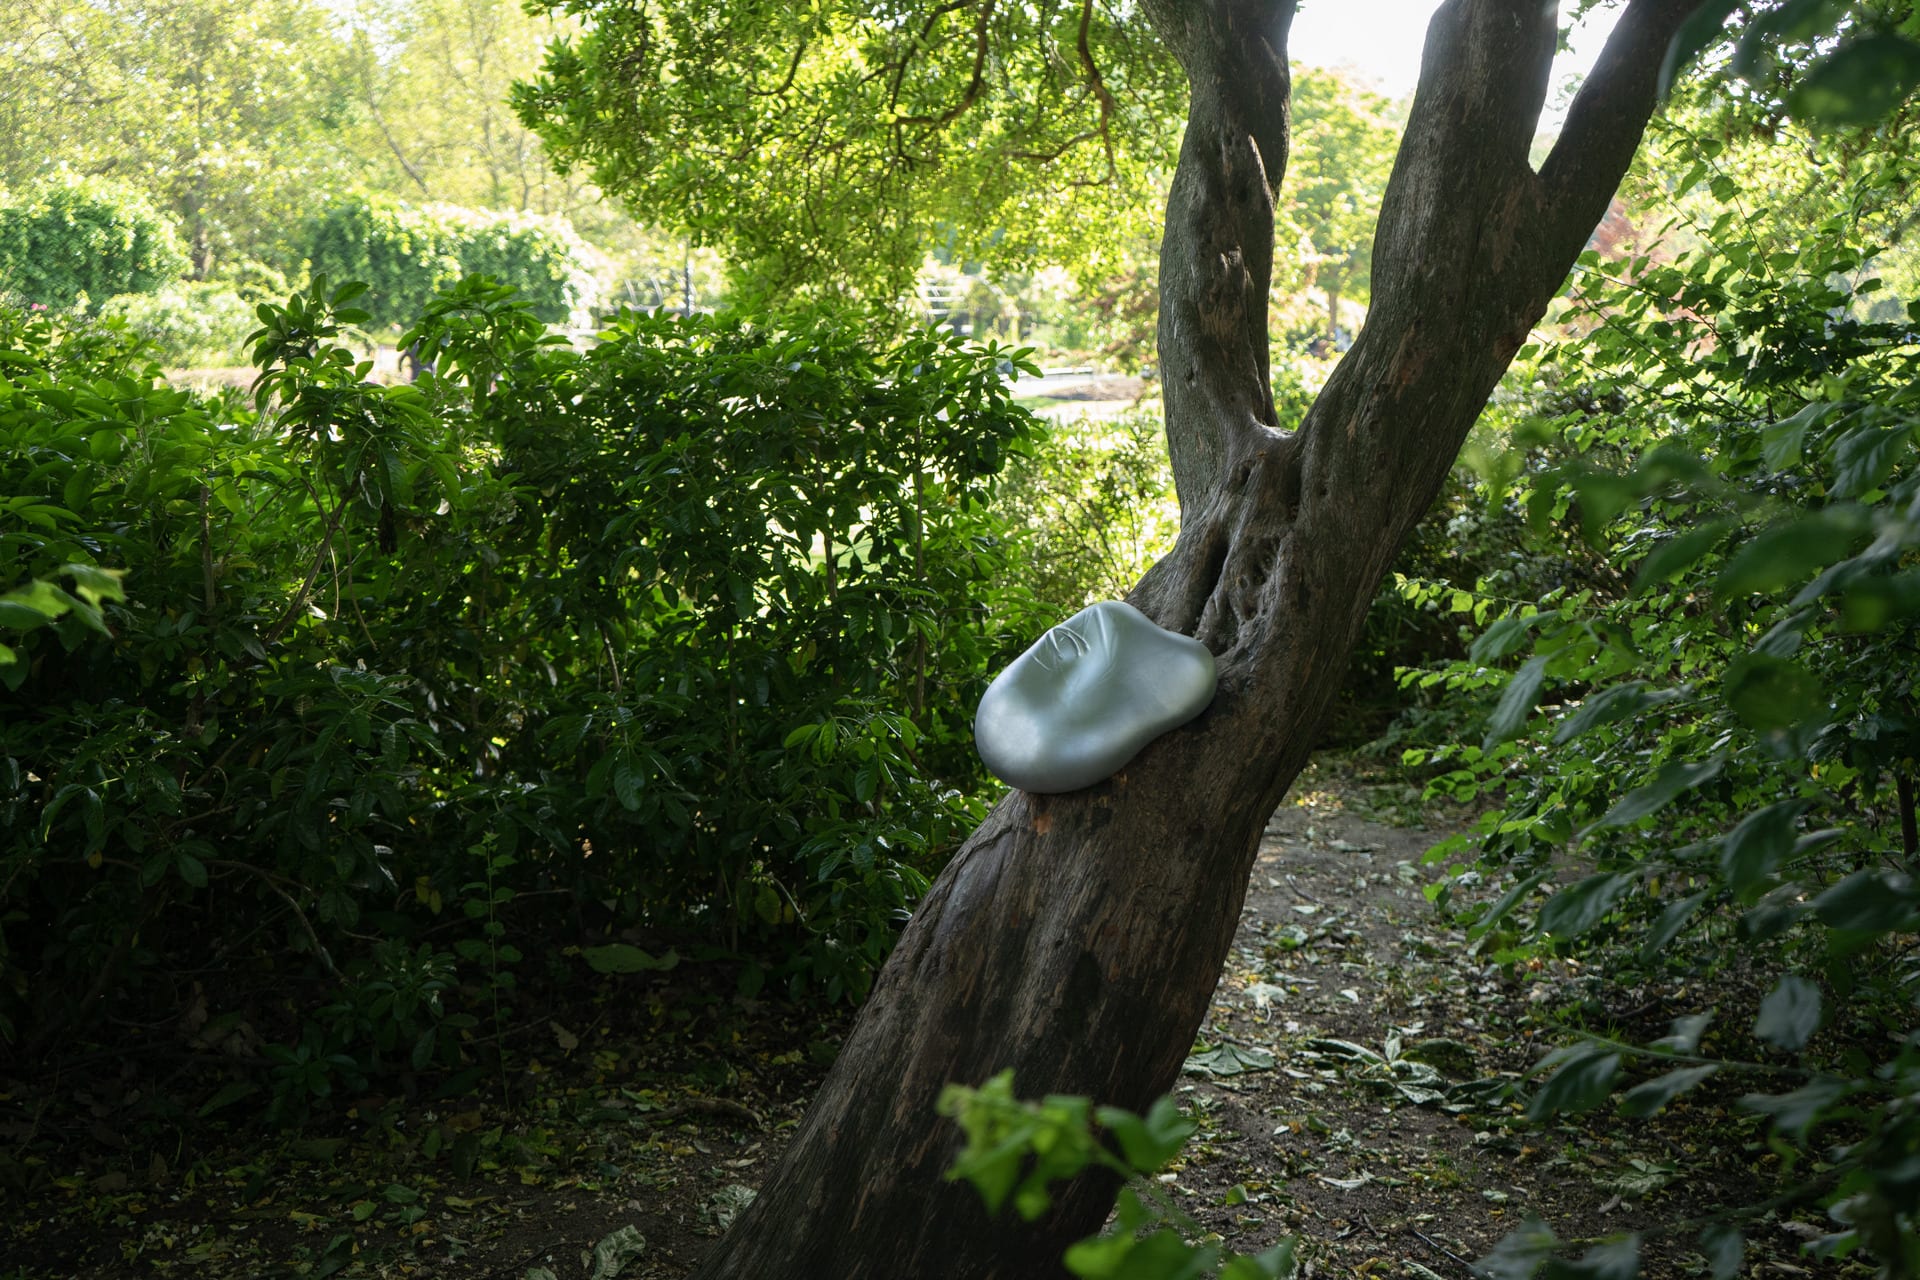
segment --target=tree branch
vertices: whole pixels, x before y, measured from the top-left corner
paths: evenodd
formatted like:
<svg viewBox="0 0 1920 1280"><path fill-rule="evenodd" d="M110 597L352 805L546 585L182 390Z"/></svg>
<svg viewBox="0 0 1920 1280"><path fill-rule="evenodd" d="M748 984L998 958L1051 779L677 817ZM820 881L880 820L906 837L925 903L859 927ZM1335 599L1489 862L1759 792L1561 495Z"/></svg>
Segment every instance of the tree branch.
<svg viewBox="0 0 1920 1280"><path fill-rule="evenodd" d="M809 43L808 37L804 32L796 45L790 65L782 82L772 90L761 90L748 86L748 93L755 96L771 96L776 97L784 95L793 84Z"/></svg>
<svg viewBox="0 0 1920 1280"><path fill-rule="evenodd" d="M899 126L910 125L942 128L966 112L980 97L984 84L984 70L989 44L989 23L997 0L982 0L975 21L975 49L970 81L958 102L936 116L897 116L894 123ZM920 37L903 57L893 86L890 104L897 104L907 66L914 52L924 40L939 16L965 4L947 4L938 8L923 27Z"/></svg>
<svg viewBox="0 0 1920 1280"><path fill-rule="evenodd" d="M1161 308L1158 341L1172 464L1184 523L1192 521L1235 455L1257 446L1277 427L1269 380L1267 302L1273 254L1273 200L1287 165L1290 83L1285 44L1296 5L1292 0L1210 0L1193 6L1148 0L1147 17L1184 64L1193 97L1171 191L1160 259Z"/></svg>
<svg viewBox="0 0 1920 1280"><path fill-rule="evenodd" d="M1118 178L1111 124L1117 107L1093 58L1090 46L1090 30L1093 6L1093 0L1083 0L1077 34L1076 47L1080 62L1086 73L1088 83L1097 100L1099 108L1099 133L1104 145L1107 160L1109 177L1117 183Z"/></svg>
<svg viewBox="0 0 1920 1280"><path fill-rule="evenodd" d="M1542 191L1552 213L1552 228L1544 230L1563 251L1568 240L1577 238L1576 255L1597 225L1640 141L1641 127L1621 128L1622 120L1645 122L1655 106L1658 71L1666 49L1681 24L1698 5L1698 0L1633 0L1612 32L1592 72L1574 98L1564 127L1539 172Z"/></svg>

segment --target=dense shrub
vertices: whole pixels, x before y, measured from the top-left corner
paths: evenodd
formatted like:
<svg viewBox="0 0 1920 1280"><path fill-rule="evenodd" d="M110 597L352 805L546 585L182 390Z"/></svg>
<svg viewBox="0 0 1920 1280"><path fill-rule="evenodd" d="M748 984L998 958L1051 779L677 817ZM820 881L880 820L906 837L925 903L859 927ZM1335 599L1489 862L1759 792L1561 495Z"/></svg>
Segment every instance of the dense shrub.
<svg viewBox="0 0 1920 1280"><path fill-rule="evenodd" d="M986 673L1028 630L1003 582L1005 542L982 502L1030 420L1005 397L993 352L926 336L877 352L830 328L626 316L584 355L552 340L512 291L471 280L431 307L417 334L439 369L414 386L380 387L336 340L350 299L314 291L274 310L254 353L265 373L258 405L200 399L158 383L125 332L69 332L0 312L0 494L12 495L0 553L0 583L56 582L64 564L125 568L127 602L104 604L105 636L79 616L17 617L0 700L2 1033L19 1052L138 998L148 1022L184 991L169 975L192 970L220 1009L252 1018L275 1049L259 1073L285 1111L333 1085L394 1069L464 1069L476 995L509 989L530 937L588 944L587 962L616 968L673 962L661 949L693 939L740 965L749 991L769 972L829 995L862 992L904 912L978 810L965 725Z"/></svg>
<svg viewBox="0 0 1920 1280"><path fill-rule="evenodd" d="M1915 773L1920 754L1920 568L1920 406L1911 357L1920 301L1895 323L1865 321L1858 301L1880 288L1851 243L1852 215L1794 229L1797 247L1781 250L1729 213L1695 229L1703 248L1613 266L1586 254L1566 340L1547 353L1528 413L1515 416L1508 465L1532 521L1530 550L1557 578L1524 603L1489 593L1475 607L1484 628L1464 660L1429 674L1466 691L1505 685L1477 741L1414 753L1415 763L1443 766L1436 790L1497 800L1475 833L1435 849L1454 876L1511 875L1512 890L1468 919L1477 945L1504 961L1580 951L1614 980L1674 986L1672 1034L1646 1043L1603 1020L1541 1064L1534 1118L1603 1105L1618 1086L1622 1113L1645 1117L1716 1076L1744 1081L1736 1103L1790 1170L1806 1154L1788 1195L1827 1206L1832 1227L1808 1249L1825 1257L1870 1252L1886 1276L1915 1274L1920 1258L1920 1036L1914 1030L1920 902ZM1729 1209L1701 1240L1729 1275L1740 1260L1740 1213ZM1532 894L1550 894L1524 924Z"/></svg>
<svg viewBox="0 0 1920 1280"><path fill-rule="evenodd" d="M199 363L232 364L241 358L246 336L259 325L253 308L227 284L177 282L152 293L119 295L106 301L100 308L101 319L117 320L149 344L154 357L169 368L183 368Z"/></svg>
<svg viewBox="0 0 1920 1280"><path fill-rule="evenodd" d="M312 223L306 249L312 270L335 279L363 280L370 287L361 301L375 326L403 325L418 317L436 292L465 275L486 274L521 291L521 299L543 323L562 324L578 318L593 299L594 283L587 249L564 220L517 213L472 210L441 204L418 207L379 198L358 197L334 203Z"/></svg>
<svg viewBox="0 0 1920 1280"><path fill-rule="evenodd" d="M178 276L187 264L173 227L143 196L100 179L63 179L38 185L14 201L0 203L0 296L59 309L71 308L82 296L98 304L118 294L150 292Z"/></svg>

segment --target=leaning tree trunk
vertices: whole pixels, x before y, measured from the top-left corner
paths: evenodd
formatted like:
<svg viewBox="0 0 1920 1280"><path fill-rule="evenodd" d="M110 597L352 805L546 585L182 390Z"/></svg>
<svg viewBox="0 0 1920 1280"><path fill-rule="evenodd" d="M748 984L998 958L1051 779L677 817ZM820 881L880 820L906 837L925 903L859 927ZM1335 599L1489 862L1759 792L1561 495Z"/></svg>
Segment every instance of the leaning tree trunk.
<svg viewBox="0 0 1920 1280"><path fill-rule="evenodd" d="M1415 105L1379 220L1369 321L1303 422L1288 431L1276 419L1268 373L1266 317L1274 198L1287 156L1288 79L1285 50L1292 0L1144 0L1146 10L1189 74L1192 105L1168 208L1161 262L1160 369L1183 528L1176 546L1130 597L1161 625L1196 636L1218 656L1219 691L1202 717L1154 742L1110 781L1067 795L1009 794L944 871L906 929L786 1156L698 1273L703 1280L1059 1277L1063 1247L1099 1228L1113 1187L1092 1177L1066 1189L1042 1221L989 1220L971 1187L944 1182L959 1136L933 1109L946 1082L977 1083L1010 1066L1019 1094L1073 1093L1136 1110L1173 1085L1228 954L1262 826L1307 758L1378 583L1405 535L1430 504L1474 419L1605 211L1654 105L1657 66L1673 30L1699 0L1632 0L1543 167L1527 162L1557 40L1552 0L1448 0L1431 22Z"/></svg>

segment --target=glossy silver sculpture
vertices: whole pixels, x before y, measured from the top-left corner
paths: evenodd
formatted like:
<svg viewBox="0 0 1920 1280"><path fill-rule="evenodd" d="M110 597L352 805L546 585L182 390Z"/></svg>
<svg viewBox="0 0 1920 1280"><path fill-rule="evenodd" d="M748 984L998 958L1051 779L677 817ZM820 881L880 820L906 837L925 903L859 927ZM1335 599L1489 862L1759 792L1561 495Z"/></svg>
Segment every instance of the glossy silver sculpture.
<svg viewBox="0 0 1920 1280"><path fill-rule="evenodd" d="M1196 717L1211 702L1217 681L1213 654L1195 639L1161 628L1127 603L1110 601L1093 604L1048 631L994 679L982 698L975 719L976 748L987 767L1009 785L1035 793L1060 793L1087 787L1117 772L1152 739Z"/></svg>

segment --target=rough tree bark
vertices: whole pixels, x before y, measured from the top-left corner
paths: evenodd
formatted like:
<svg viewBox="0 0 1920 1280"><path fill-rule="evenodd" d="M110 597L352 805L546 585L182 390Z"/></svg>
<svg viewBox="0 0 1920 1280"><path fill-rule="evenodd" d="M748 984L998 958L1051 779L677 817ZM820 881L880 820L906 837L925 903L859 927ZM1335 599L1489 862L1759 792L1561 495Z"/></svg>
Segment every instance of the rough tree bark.
<svg viewBox="0 0 1920 1280"><path fill-rule="evenodd" d="M1269 388L1266 317L1274 203L1287 157L1289 0L1141 0L1190 77L1192 104L1169 203L1161 261L1160 366L1183 528L1176 546L1129 597L1160 624L1198 637L1219 657L1220 687L1207 713L1154 743L1110 781L1067 796L1008 795L947 867L905 931L786 1156L698 1273L703 1280L1058 1277L1065 1245L1098 1229L1113 1188L1093 1179L1069 1188L1042 1222L989 1221L971 1187L944 1182L959 1136L933 1109L946 1082L977 1083L1010 1066L1020 1094L1071 1093L1138 1110L1172 1086L1225 962L1263 825L1306 759L1378 584L1402 539L1431 503L1470 426L1604 213L1654 106L1657 70L1668 39L1699 0L1632 0L1540 170L1527 162L1555 47L1556 5L1540 0L1447 0L1431 23L1416 100L1379 219L1369 321L1303 422L1283 430Z"/></svg>

